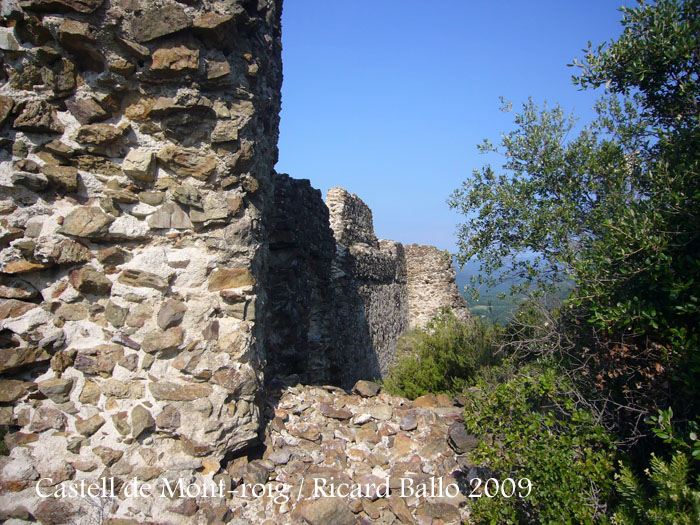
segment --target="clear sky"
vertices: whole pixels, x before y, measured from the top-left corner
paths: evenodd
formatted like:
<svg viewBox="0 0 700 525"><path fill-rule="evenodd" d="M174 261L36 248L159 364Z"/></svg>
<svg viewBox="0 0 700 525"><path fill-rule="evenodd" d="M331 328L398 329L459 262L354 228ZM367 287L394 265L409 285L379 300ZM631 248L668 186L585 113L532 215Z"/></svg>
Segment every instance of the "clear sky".
<svg viewBox="0 0 700 525"><path fill-rule="evenodd" d="M590 41L596 44L617 37L621 32L619 7L624 0L446 0L430 2L413 0L285 0L282 19L283 63L284 71L278 171L309 180L325 194L330 187L341 186L362 198L373 210L376 236L408 243L417 242L455 251L455 229L461 217L445 203L451 192L486 160L475 148L486 137L497 143L501 133L512 127L511 117L499 111L501 95L517 105L531 96L538 102L556 102L587 120L597 93L579 91L571 83L572 68L566 67Z"/></svg>

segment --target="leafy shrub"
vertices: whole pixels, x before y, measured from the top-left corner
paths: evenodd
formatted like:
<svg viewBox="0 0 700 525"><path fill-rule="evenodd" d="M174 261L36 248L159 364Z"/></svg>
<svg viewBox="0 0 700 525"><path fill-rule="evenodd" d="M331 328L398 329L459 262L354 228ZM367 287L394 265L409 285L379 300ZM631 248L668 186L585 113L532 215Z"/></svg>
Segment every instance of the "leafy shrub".
<svg viewBox="0 0 700 525"><path fill-rule="evenodd" d="M465 407L465 422L468 433L479 435L493 432L493 443L484 439L470 455L470 461L493 472L493 477L501 480L529 478L533 489L526 498L483 497L473 500L472 519L478 523L589 523L605 521L608 501L612 494L613 474L613 450L611 437L595 421L590 412L576 407L571 383L550 364L537 363L520 366L510 361L483 375L498 380L494 382L480 380L477 388L471 391ZM506 374L498 374L498 368L505 368Z"/></svg>
<svg viewBox="0 0 700 525"><path fill-rule="evenodd" d="M396 364L391 369L384 383L385 388L391 393L413 399L427 393L445 393L454 394L462 391L465 385L471 382L480 368L494 362L494 353L500 333L498 327L480 319L473 319L462 323L449 311L444 311L438 315L422 330L415 331L400 342Z"/></svg>
<svg viewBox="0 0 700 525"><path fill-rule="evenodd" d="M657 524L695 524L700 523L700 478L698 478L693 487L690 482L690 461L687 454L678 451L668 463L652 454L650 461L650 468L645 471L654 490L653 495L649 495L640 481L629 466L622 466L616 487L621 497L621 502L614 517L614 522L627 525L652 523Z"/></svg>
<svg viewBox="0 0 700 525"><path fill-rule="evenodd" d="M698 436L698 421L689 421L679 425L673 423L673 409L659 410L656 416L650 417L653 433L667 445L672 452L672 459L668 463L652 452L648 468L644 470L647 480L641 481L635 473L634 464L621 465L621 472L617 477L616 488L621 500L614 516L615 523L634 524L652 523L667 524L683 524L700 523L700 476L692 483L691 478L697 475L698 460L700 459L700 440ZM687 430L686 438L682 430ZM692 463L691 458L697 460Z"/></svg>

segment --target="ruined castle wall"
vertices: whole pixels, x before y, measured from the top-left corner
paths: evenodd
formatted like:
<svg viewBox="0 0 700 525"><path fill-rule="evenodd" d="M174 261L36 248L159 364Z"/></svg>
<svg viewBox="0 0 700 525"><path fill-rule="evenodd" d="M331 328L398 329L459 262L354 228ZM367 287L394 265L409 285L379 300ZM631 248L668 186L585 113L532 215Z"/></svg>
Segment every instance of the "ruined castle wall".
<svg viewBox="0 0 700 525"><path fill-rule="evenodd" d="M333 329L336 317L334 298L331 286L332 261L335 255L335 242L329 224L328 210L323 201L319 190L312 188L308 180L298 180L285 175L276 175L274 206L270 210L269 267L267 286L269 306L264 328L268 378L295 375L304 383L330 384L338 380L331 375L331 347L334 336Z"/></svg>
<svg viewBox="0 0 700 525"><path fill-rule="evenodd" d="M52 478L53 482L115 476L117 483L135 476L142 480L227 478L221 469L224 456L256 441L261 421L262 331L258 317L267 307L266 274L268 255L263 218L272 202L281 84L280 0L204 0L200 2L164 0L3 0L0 24L0 127L0 424L9 426L10 457L0 461L0 509L8 513L21 506L41 521L73 520L79 505L82 519L95 509L76 499L37 499L34 486L39 478ZM109 515L192 523L224 503L213 498L182 510L182 502L161 498L126 498L110 501Z"/></svg>
<svg viewBox="0 0 700 525"><path fill-rule="evenodd" d="M330 214L330 223L338 244L335 264L338 269L336 281L339 301L347 295L359 297L361 307L355 304L347 313L348 321L345 326L360 328L355 330L346 328L343 334L344 346L354 350L349 354L355 359L348 365L353 378L380 377L386 374L391 363L398 338L406 331L408 323L408 310L406 280L406 268L403 248L400 243L386 240L377 241L374 231L371 210L361 199L341 188L337 187L329 190L326 199ZM360 348L368 344L372 351L370 356Z"/></svg>
<svg viewBox="0 0 700 525"><path fill-rule="evenodd" d="M407 328L407 297L405 260L402 244L393 241L377 240L373 231L371 210L357 197L340 188L333 188L324 203L318 190L313 189L308 181L277 174L275 186L275 203L269 214L269 266L267 288L269 300L265 324L266 376L268 380L280 379L307 384L334 384L350 388L358 379L379 378L388 371L398 338Z"/></svg>
<svg viewBox="0 0 700 525"><path fill-rule="evenodd" d="M411 329L424 327L432 317L443 308L450 308L457 318L464 320L469 319L469 313L464 298L460 293L456 284L456 275L449 252L427 245L412 244L404 246L406 260L409 325Z"/></svg>
<svg viewBox="0 0 700 525"><path fill-rule="evenodd" d="M356 381L386 374L399 336L407 330L411 313L426 310L420 302L453 300L429 298L434 288L417 286L420 264L434 265L431 256L411 256L400 243L375 238L371 210L358 198L337 187L329 191L326 205L309 182L275 174L281 87L280 0L3 0L0 15L0 232L0 425L6 426L10 455L0 460L0 521L13 514L48 522L91 520L97 508L83 499L38 499L34 488L40 478L46 490L62 482L114 478L119 499L100 502L106 515L143 522L187 523L220 520L231 513L222 498L179 499L126 497L125 480L230 483L235 454L258 441L263 420L264 376L297 375L301 381L351 386ZM422 290L411 303L411 290ZM443 279L455 278L443 268Z"/></svg>

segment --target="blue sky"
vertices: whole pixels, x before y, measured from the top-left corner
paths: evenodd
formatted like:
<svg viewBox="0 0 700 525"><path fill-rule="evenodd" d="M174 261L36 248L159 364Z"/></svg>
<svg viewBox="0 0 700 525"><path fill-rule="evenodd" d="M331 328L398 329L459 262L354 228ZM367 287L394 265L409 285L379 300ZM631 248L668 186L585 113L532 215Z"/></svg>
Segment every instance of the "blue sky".
<svg viewBox="0 0 700 525"><path fill-rule="evenodd" d="M461 217L445 203L451 192L488 160L477 152L476 145L486 137L497 143L501 133L512 127L510 116L499 111L501 94L516 106L531 96L538 102L558 103L587 120L597 93L579 91L571 83L572 68L566 67L591 40L595 44L617 37L621 32L619 7L624 0L552 0L508 1L444 0L437 3L413 0L285 0L283 11L283 81L278 171L309 180L325 194L329 187L341 186L358 195L372 208L377 237L432 245L455 251L455 229Z"/></svg>

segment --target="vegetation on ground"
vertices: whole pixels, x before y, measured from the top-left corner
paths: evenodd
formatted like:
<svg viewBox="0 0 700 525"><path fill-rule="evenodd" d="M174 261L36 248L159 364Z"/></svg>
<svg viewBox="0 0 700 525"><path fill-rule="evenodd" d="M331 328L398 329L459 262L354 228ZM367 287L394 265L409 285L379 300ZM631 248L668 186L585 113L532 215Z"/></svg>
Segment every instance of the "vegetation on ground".
<svg viewBox="0 0 700 525"><path fill-rule="evenodd" d="M478 523L588 523L604 517L613 488L614 457L611 436L597 423L591 412L579 407L570 394L574 385L551 364L543 362L518 366L513 363L504 364L500 370L490 370L487 376L505 375L507 379L497 382L481 379L466 398L465 421L468 433L479 435L486 429L494 436L494 442L482 438L478 447L469 454L470 461L487 467L502 484L507 479L519 480L528 479L533 488L527 497L481 497L474 506L471 517Z"/></svg>
<svg viewBox="0 0 700 525"><path fill-rule="evenodd" d="M539 105L531 98L517 111L505 101L502 109L513 114L515 129L503 135L497 146L486 140L479 148L505 158L502 167L483 166L449 200L466 218L459 231L459 262L478 260L482 268L470 286L476 288L514 280L519 307L504 329L489 331L484 321L458 326L439 322L413 338L440 342L424 345L398 362L386 382L391 389L411 396L468 386L465 420L468 430L483 439L470 458L498 479L526 475L536 481L532 495L522 499L480 498L473 503L473 514L480 522L568 523L696 523L700 514L700 445L698 441L700 408L700 0L659 0L621 8L623 31L619 39L585 50L573 82L583 89L602 88L604 93L595 107L597 118L582 125L558 106ZM550 299L563 282L571 287L560 306ZM468 341L459 351L454 343Z"/></svg>
<svg viewBox="0 0 700 525"><path fill-rule="evenodd" d="M428 393L447 393L453 395L460 392L473 381L478 370L494 362L494 352L498 341L499 327L478 319L461 322L449 311L444 311L429 322L425 329L415 331L403 337L397 350L398 358L384 382L385 388L391 393L412 399Z"/></svg>

